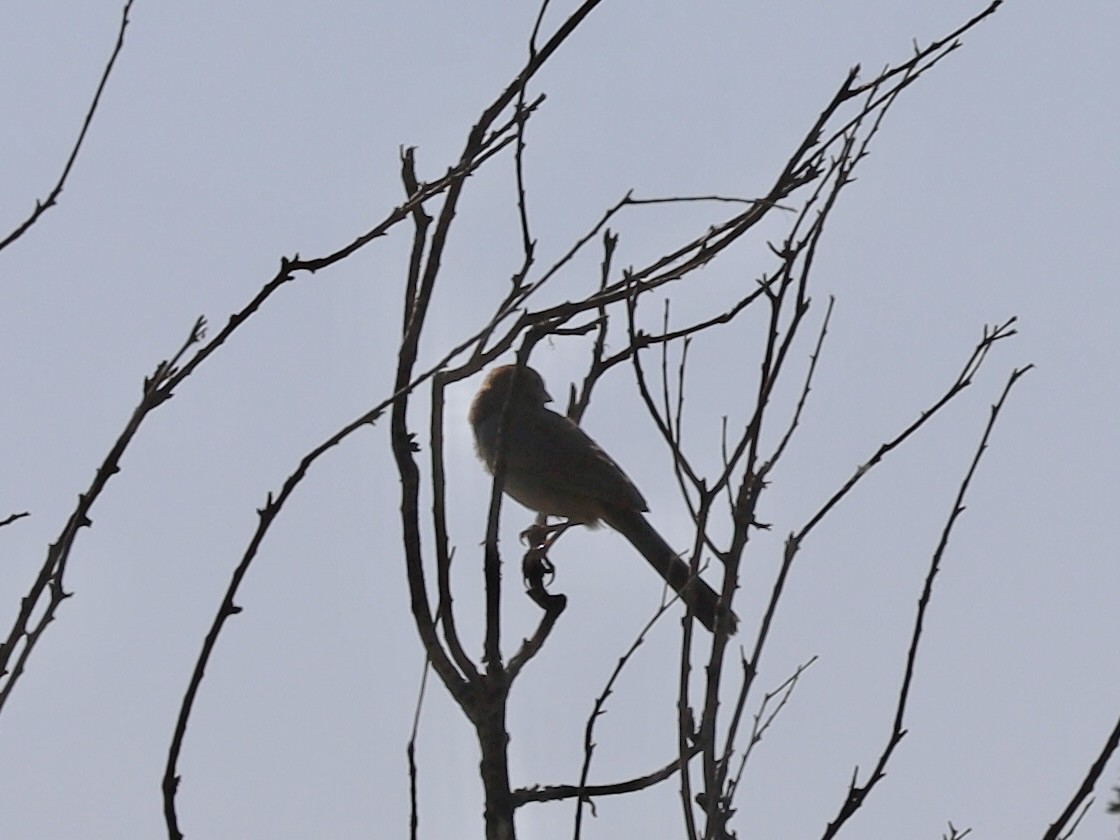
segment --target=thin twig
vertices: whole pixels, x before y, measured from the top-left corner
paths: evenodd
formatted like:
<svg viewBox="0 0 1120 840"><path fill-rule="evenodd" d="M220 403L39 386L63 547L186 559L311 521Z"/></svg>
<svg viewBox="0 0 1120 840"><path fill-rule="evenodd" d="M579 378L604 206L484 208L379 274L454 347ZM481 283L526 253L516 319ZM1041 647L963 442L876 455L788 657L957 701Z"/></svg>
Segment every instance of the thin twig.
<svg viewBox="0 0 1120 840"><path fill-rule="evenodd" d="M379 406L336 432L304 456L294 472L287 477L278 495L268 494L264 507L258 509L258 524L232 576L217 612L206 635L181 704L169 749L162 785L165 822L170 840L182 840L183 835L179 828L175 798L181 778L178 773L178 763L186 733L188 722L208 664L227 620L242 611L235 601L238 591L271 526L288 500L317 460L359 428L377 421L391 401L387 400Z"/></svg>
<svg viewBox="0 0 1120 840"><path fill-rule="evenodd" d="M90 485L78 498L78 502L68 518L55 542L48 546L47 555L27 593L21 600L21 606L6 639L0 646L0 677L7 676L0 689L0 710L2 710L24 671L28 660L45 630L52 623L61 604L70 594L65 591L65 573L69 557L81 529L93 525L89 513L112 477L120 471L120 462L126 450L149 414L169 399L172 392L166 387L177 371L175 365L189 347L201 340L205 332L205 320L198 319L175 357L158 363L152 375L144 379L141 398L122 431L97 470ZM31 619L38 611L38 617L33 624ZM13 664L12 659L18 649L19 653Z"/></svg>
<svg viewBox="0 0 1120 840"><path fill-rule="evenodd" d="M640 631L625 653L618 659L607 680L602 691L596 698L585 725L583 745L584 755L578 786L579 790L586 790L595 743L593 739L595 723L600 716L604 714L607 700L613 692L613 688L627 664L645 640L648 633L677 599L674 598L659 608ZM588 796L580 796L577 800L575 814L573 836L574 840L580 840L581 833L584 803L590 801ZM655 778L649 781L649 786L657 782L661 778ZM628 790L640 790L640 787L632 787Z"/></svg>
<svg viewBox="0 0 1120 840"><path fill-rule="evenodd" d="M85 117L79 134L62 171L60 178L45 199L37 201L35 207L30 216L21 223L6 237L0 243L0 251L21 237L27 230L31 228L48 209L54 206L74 165L117 59L123 47L125 31L129 23L129 12L134 0L125 0L116 42Z"/></svg>
<svg viewBox="0 0 1120 840"><path fill-rule="evenodd" d="M810 361L802 389L792 417L784 435L763 468L763 474L768 473L779 460L797 428L811 388L813 378L827 332L835 301L834 297L830 296L828 306L823 319L816 346L810 356Z"/></svg>
<svg viewBox="0 0 1120 840"><path fill-rule="evenodd" d="M727 798L733 799L740 782L747 763L753 751L789 700L802 674L815 663L818 657L815 655L797 667L794 673L772 691L764 694L758 710L753 717L753 724L750 737L741 757L738 770L728 783ZM740 701L732 720L731 733L737 728L737 719L741 715L751 675L751 665L742 657L741 664L744 674L743 683L739 694ZM777 706L767 714L767 708L774 697L780 697ZM734 741L733 735L729 734L728 741Z"/></svg>
<svg viewBox="0 0 1120 840"><path fill-rule="evenodd" d="M0 527L3 527L21 519L30 516L30 512L25 511L23 512L13 513L2 520L0 520Z"/></svg>
<svg viewBox="0 0 1120 840"><path fill-rule="evenodd" d="M913 682L925 616L932 598L933 586L957 519L965 510L964 502L968 489L982 458L1000 412L1011 390L1022 375L1031 369L1029 365L1012 371L998 400L991 407L988 421L971 463L962 480L937 546L933 552L916 613L902 683L900 688L890 735L874 767L865 782L858 783L855 772L837 816L827 826L822 838L826 840L835 836L846 822L862 805L872 790L885 775L886 767L894 751L905 735L904 720L911 687Z"/></svg>
<svg viewBox="0 0 1120 840"><path fill-rule="evenodd" d="M411 731L406 751L409 773L410 823L410 840L417 840L418 834L419 813L418 808L418 769L415 758L415 750L417 739L420 719L430 666L429 660L425 657L420 683L418 690Z"/></svg>
<svg viewBox="0 0 1120 840"><path fill-rule="evenodd" d="M1017 332L1013 327L1017 319L1013 317L1001 325L986 328L982 339L966 362L957 378L936 403L921 412L918 418L893 439L881 445L868 461L858 467L853 474L818 510L802 527L794 540L799 544L819 524L832 508L842 500L884 457L897 448L921 428L962 391L971 385L973 378L978 371L991 347L998 341L1014 336Z"/></svg>

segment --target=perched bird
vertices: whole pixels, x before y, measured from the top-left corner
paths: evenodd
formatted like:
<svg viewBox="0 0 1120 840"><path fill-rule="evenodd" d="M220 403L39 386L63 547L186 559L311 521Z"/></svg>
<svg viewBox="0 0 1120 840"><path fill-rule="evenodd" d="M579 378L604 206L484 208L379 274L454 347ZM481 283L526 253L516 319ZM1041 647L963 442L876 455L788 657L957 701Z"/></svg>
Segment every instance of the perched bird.
<svg viewBox="0 0 1120 840"><path fill-rule="evenodd" d="M544 407L551 399L539 374L527 366L521 370L511 397L503 435L505 474L504 491L519 503L541 514L568 518L569 522L595 528L603 521L624 536L677 593L709 631L715 632L718 595L703 580L692 575L690 568L667 544L642 514L649 509L637 487L601 447L571 420ZM514 364L492 368L474 399L469 414L479 456L493 473L498 457L498 432L503 410L515 376ZM734 632L736 619L732 614L729 629Z"/></svg>

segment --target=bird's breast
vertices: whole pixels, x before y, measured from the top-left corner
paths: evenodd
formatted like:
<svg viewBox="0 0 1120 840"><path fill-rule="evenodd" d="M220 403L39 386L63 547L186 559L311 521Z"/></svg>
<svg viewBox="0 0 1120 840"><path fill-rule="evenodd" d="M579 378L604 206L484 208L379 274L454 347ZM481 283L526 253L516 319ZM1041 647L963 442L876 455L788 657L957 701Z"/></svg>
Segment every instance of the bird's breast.
<svg viewBox="0 0 1120 840"><path fill-rule="evenodd" d="M530 510L547 515L561 517L593 527L597 525L602 515L602 504L597 500L559 490L547 480L535 475L512 471L506 475L504 490L508 495Z"/></svg>

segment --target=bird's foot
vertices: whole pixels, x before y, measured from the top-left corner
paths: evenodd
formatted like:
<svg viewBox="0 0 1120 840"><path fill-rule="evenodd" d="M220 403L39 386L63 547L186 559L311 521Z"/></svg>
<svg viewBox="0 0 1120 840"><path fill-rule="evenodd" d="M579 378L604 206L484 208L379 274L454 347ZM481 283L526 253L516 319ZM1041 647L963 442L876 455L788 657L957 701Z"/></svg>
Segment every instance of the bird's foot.
<svg viewBox="0 0 1120 840"><path fill-rule="evenodd" d="M529 546L531 551L537 549L542 549L546 552L551 543L550 537L557 526L551 526L541 522L535 522L519 534L521 541Z"/></svg>
<svg viewBox="0 0 1120 840"><path fill-rule="evenodd" d="M547 545L536 545L527 550L523 558L522 565L523 580L530 591L537 590L543 590L547 584L551 584L555 573L555 567L547 557Z"/></svg>

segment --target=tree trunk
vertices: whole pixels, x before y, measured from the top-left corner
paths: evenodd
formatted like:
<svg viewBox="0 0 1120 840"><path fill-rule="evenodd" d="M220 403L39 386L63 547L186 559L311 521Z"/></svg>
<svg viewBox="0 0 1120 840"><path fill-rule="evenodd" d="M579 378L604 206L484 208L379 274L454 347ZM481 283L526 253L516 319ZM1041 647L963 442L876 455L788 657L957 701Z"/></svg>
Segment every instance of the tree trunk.
<svg viewBox="0 0 1120 840"><path fill-rule="evenodd" d="M483 712L475 722L481 750L480 773L484 788L485 806L484 811L486 840L515 840L514 805L509 783L508 764L508 747L509 739L505 722L506 707L505 698L490 697L483 703Z"/></svg>

